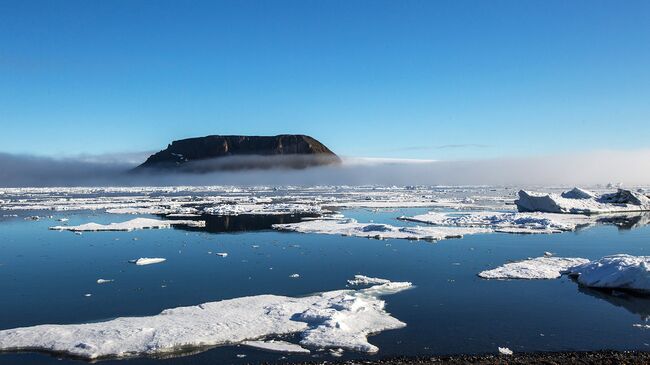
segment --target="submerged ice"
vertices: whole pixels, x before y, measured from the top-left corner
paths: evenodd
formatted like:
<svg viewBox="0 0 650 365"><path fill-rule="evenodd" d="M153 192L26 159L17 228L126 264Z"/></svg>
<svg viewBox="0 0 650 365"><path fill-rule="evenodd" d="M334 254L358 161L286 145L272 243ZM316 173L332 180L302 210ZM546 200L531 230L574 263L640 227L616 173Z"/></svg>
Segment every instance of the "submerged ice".
<svg viewBox="0 0 650 365"><path fill-rule="evenodd" d="M302 297L291 297L272 295L261 295L244 297L164 310L160 314L142 317L122 317L107 321L81 324L59 325L50 324L4 330L0 331L0 351L37 350L70 355L90 359L172 353L183 349L242 343L246 341L262 339L267 336L301 333L301 346L317 348L338 348L369 353L378 351L377 347L369 343L367 337L372 334L387 330L400 328L406 325L386 312L380 296L397 293L412 286L410 282L388 282L359 290L338 290ZM265 346L279 349L280 345L296 350L298 345L283 344L263 345L258 341L246 344L260 347Z"/></svg>

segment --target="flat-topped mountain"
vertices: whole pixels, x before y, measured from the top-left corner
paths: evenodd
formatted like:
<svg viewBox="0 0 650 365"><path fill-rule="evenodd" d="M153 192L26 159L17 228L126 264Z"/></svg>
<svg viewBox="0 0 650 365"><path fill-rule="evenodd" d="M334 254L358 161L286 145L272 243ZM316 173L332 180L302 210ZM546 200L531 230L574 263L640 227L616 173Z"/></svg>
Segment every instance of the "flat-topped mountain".
<svg viewBox="0 0 650 365"><path fill-rule="evenodd" d="M211 136L192 138L174 141L165 149L152 155L134 170L138 171L158 169L163 170L178 170L186 172L208 172L222 170L232 170L258 168L272 168L276 167L291 168L304 168L312 166L340 163L340 158L324 145L312 137L304 135L288 135L266 136L211 135Z"/></svg>

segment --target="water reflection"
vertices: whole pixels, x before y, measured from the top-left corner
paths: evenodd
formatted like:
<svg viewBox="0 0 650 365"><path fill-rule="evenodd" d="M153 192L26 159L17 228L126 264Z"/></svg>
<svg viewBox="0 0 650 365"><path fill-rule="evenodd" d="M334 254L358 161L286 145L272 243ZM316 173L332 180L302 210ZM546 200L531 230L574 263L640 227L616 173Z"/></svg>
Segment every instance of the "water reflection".
<svg viewBox="0 0 650 365"><path fill-rule="evenodd" d="M640 316L642 320L650 320L650 296L614 290L595 289L582 286L578 286L579 292L605 301L617 307L623 308L636 315Z"/></svg>
<svg viewBox="0 0 650 365"><path fill-rule="evenodd" d="M194 231L206 231L211 233L238 232L267 230L272 229L273 224L281 224L296 223L305 218L313 218L319 216L316 214L278 214L272 215L250 214L241 214L243 215L231 216L202 215L195 217L189 217L167 218L177 220L181 219L202 220L206 222L205 227L174 226L179 229Z"/></svg>
<svg viewBox="0 0 650 365"><path fill-rule="evenodd" d="M604 224L612 224L616 226L622 230L628 230L645 226L650 224L650 212L641 212L637 213L630 213L626 214L614 215L598 218L597 221Z"/></svg>

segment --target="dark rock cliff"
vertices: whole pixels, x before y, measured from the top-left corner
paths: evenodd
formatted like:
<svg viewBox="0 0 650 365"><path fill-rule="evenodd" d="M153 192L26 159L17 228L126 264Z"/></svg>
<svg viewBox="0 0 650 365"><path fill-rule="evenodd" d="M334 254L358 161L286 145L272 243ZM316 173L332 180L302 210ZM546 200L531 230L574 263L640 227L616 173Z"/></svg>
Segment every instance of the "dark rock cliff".
<svg viewBox="0 0 650 365"><path fill-rule="evenodd" d="M340 163L340 158L324 145L315 139L305 135L249 136L229 136L214 135L210 136L185 139L172 142L167 148L150 156L144 163L137 167L134 171L157 170L177 170L187 172L208 172L222 170L232 170L258 168L303 168L327 164Z"/></svg>

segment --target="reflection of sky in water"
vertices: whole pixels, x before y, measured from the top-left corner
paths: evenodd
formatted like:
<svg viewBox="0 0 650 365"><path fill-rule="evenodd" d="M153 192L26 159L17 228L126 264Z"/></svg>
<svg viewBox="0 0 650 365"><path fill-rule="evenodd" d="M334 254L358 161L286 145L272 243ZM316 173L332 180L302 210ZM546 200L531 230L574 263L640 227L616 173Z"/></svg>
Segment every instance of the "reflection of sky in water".
<svg viewBox="0 0 650 365"><path fill-rule="evenodd" d="M608 349L647 349L650 333L631 326L650 312L649 299L625 296L613 297L603 292L581 289L568 278L548 281L484 281L475 276L479 271L499 265L509 260L540 256L546 250L559 256L597 258L613 253L647 254L650 231L648 227L620 231L616 226L600 226L573 233L546 235L484 234L432 243L276 232L268 230L216 234L199 231L176 229L86 233L80 236L67 232L48 231L47 227L56 224L56 220L25 221L21 218L5 218L0 227L0 290L3 294L0 303L0 329L47 323L75 323L101 320L119 316L155 314L166 308L255 294L303 295L319 291L341 289L353 274L363 274L413 282L417 288L386 297L388 311L409 325L404 329L385 332L370 338L370 342L380 347L380 355L475 352L494 352L497 346L506 346L516 351L534 351ZM307 356L266 353L242 347L222 347L185 358L166 359L163 363L178 364L190 361L197 364L261 361L275 361L286 355L289 360L310 360ZM427 209L366 210L358 209L343 212L348 216L364 221L402 225L415 225L395 220L397 216L421 213ZM54 217L70 216L70 225L92 221L104 223L133 219L130 215L107 215L97 212L55 213ZM79 363L68 359L61 361L44 354L2 354L0 363ZM128 260L139 257L166 257L168 262L144 267L129 264ZM127 360L127 364L147 364L155 361L146 359ZM97 285L98 278L115 279L113 283ZM227 258L215 256L215 252L228 252ZM364 356L347 352L344 358ZM292 273L300 273L300 279L288 278ZM235 354L247 354L246 358L238 359ZM319 353L327 360L330 355Z"/></svg>

